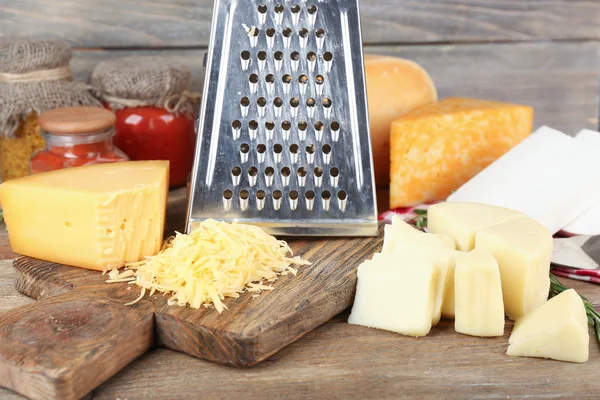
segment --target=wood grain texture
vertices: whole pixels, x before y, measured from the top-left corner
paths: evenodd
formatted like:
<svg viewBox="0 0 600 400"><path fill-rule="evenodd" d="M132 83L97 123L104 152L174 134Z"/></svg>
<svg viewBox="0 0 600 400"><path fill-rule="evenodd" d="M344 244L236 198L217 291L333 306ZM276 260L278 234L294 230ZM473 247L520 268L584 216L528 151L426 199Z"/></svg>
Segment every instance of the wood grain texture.
<svg viewBox="0 0 600 400"><path fill-rule="evenodd" d="M381 248L381 238L338 239L311 239L288 240L295 254L311 261L313 265L301 268L297 276L281 277L274 285L276 290L254 297L248 293L237 299L227 299L225 303L229 309L220 315L213 309L194 309L166 305L166 297L157 295L130 306L124 305L137 297L140 291L126 283L104 284L106 277L97 272L70 267L25 257L16 258L15 263L17 291L41 301L15 309L0 316L0 384L34 399L78 399L115 374L154 344L220 363L238 366L252 366L262 361L350 306L356 285L356 267Z"/></svg>
<svg viewBox="0 0 600 400"><path fill-rule="evenodd" d="M524 41L582 39L600 39L600 5L597 1L575 0L541 0L519 1L493 0L466 0L458 2L451 0L360 0L364 42L368 44L394 43ZM84 0L67 2L55 0L0 0L0 35L30 35L67 39L74 47L173 47L206 46L208 42L212 13L213 0L106 0L102 1Z"/></svg>
<svg viewBox="0 0 600 400"><path fill-rule="evenodd" d="M368 47L365 51L372 53L387 54L408 58L420 63L431 75L441 98L452 96L464 96L520 103L532 106L535 111L535 128L545 124L573 135L583 128L597 128L599 123L600 63L600 42L587 42L582 43L534 43L473 45L399 46ZM194 90L201 90L203 50L179 50L175 51L77 51L71 65L78 79L86 80L90 71L100 60L134 54L159 54L188 65L194 73Z"/></svg>

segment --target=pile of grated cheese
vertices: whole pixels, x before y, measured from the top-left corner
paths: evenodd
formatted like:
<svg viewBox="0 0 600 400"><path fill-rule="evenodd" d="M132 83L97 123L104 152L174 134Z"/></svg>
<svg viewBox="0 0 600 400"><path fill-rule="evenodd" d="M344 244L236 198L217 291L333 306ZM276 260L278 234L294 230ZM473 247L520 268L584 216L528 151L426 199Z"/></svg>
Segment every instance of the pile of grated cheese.
<svg viewBox="0 0 600 400"><path fill-rule="evenodd" d="M158 254L135 263L128 264L125 271L111 270L107 283L126 282L142 287L140 296L128 305L136 303L144 297L148 290L151 297L156 291L171 295L168 301L169 305L189 306L193 308L214 307L220 313L227 308L223 302L226 297L238 298L244 291L259 293L274 288L267 283L277 280L279 276L297 272L291 265L311 265L308 261L293 256L291 249L285 241L278 240L257 227L236 222L228 223L210 219L202 222L198 228L189 234L176 233L175 237L167 240Z"/></svg>

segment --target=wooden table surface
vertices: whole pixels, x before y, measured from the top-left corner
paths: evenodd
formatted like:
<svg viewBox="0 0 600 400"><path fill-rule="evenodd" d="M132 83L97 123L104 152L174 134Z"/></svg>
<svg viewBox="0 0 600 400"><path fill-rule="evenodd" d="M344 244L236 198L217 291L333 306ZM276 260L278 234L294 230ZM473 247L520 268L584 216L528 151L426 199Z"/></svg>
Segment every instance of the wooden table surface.
<svg viewBox="0 0 600 400"><path fill-rule="evenodd" d="M192 398L215 399L301 398L314 399L351 398L457 398L498 399L565 398L599 398L600 380L594 378L600 369L600 351L593 335L590 342L590 361L583 365L548 360L508 357L505 353L512 323L508 323L503 338L476 338L455 334L452 322L443 321L426 337L416 339L347 324L348 310L255 367L240 369L215 364L165 349L153 350L140 358L94 391L89 397L95 399L183 399ZM33 301L14 290L12 260L15 255L11 252L4 227L0 225L0 313ZM600 304L600 286L563 279L570 286L589 298L596 305ZM22 399L19 395L0 387L0 399ZM171 204L170 217L181 218L181 204Z"/></svg>

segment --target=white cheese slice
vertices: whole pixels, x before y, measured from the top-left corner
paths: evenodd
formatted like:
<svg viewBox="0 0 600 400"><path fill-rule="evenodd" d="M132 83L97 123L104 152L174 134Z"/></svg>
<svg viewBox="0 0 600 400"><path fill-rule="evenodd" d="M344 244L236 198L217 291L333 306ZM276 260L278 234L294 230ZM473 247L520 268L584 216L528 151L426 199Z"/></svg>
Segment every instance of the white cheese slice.
<svg viewBox="0 0 600 400"><path fill-rule="evenodd" d="M394 253L378 253L373 255L373 261L381 264L390 265L394 265L398 268L410 269L415 267L412 260L418 259L423 262L434 265L437 271L437 276L434 305L432 315L432 325L435 326L440 321L442 314L442 307L444 303L446 292L450 277L449 270L454 268L455 256L456 251L443 248L432 247L416 242L412 242L400 250L398 247Z"/></svg>
<svg viewBox="0 0 600 400"><path fill-rule="evenodd" d="M549 276L550 261L553 248L553 238L549 231L542 225L536 221L527 217L523 217L477 231L475 242L475 249L488 251L492 254L498 263L501 277L505 314L512 320L526 314L542 304L547 300L550 285Z"/></svg>
<svg viewBox="0 0 600 400"><path fill-rule="evenodd" d="M449 202L475 202L499 206L519 211L540 222L554 234L600 201L600 157L586 144L547 126L543 126L486 168L448 197Z"/></svg>
<svg viewBox="0 0 600 400"><path fill-rule="evenodd" d="M455 276L455 330L460 333L475 336L489 337L503 335L505 322L501 280L498 264L492 255L488 252L480 250L474 250L470 252L462 252L456 257Z"/></svg>
<svg viewBox="0 0 600 400"><path fill-rule="evenodd" d="M485 204L464 202L444 202L432 205L428 209L428 231L435 234L442 234L451 238L456 244L457 249L463 251L469 251L473 249L475 245L475 234L477 230L525 216L525 215L519 212L501 207L493 206Z"/></svg>
<svg viewBox="0 0 600 400"><path fill-rule="evenodd" d="M361 264L358 269L356 295L348 323L358 325L390 331L414 337L425 336L431 329L438 277L437 270L433 264L419 258L404 261L411 264L412 268L398 268L394 265L374 260Z"/></svg>
<svg viewBox="0 0 600 400"><path fill-rule="evenodd" d="M437 234L432 234L421 231L415 228L400 218L399 216L395 215L392 219L392 223L385 226L384 229L384 240L382 252L385 253L390 252L394 252L396 248L402 248L407 243L419 242L425 245L444 248L454 249L455 247L454 241L445 235Z"/></svg>
<svg viewBox="0 0 600 400"><path fill-rule="evenodd" d="M519 356L548 358L563 361L582 363L588 361L589 355L589 336L587 316L583 302L574 289L568 289L516 321L510 337L507 354L513 356Z"/></svg>
<svg viewBox="0 0 600 400"><path fill-rule="evenodd" d="M570 233L580 235L600 235L600 202L598 203L564 227L563 230ZM595 149L600 158L600 132L584 129L576 135L575 140L584 143L592 149Z"/></svg>

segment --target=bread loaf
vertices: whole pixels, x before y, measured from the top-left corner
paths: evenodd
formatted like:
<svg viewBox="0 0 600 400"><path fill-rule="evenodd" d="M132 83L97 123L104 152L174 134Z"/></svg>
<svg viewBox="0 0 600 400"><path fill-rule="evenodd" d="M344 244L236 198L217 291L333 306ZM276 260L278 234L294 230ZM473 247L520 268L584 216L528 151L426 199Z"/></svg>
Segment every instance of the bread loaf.
<svg viewBox="0 0 600 400"><path fill-rule="evenodd" d="M365 62L366 80L370 125L370 130L373 152L376 185L381 186L389 186L390 155L389 150L390 143L389 139L391 122L396 118L414 109L437 100L437 91L428 73L415 62L395 57L365 54Z"/></svg>

